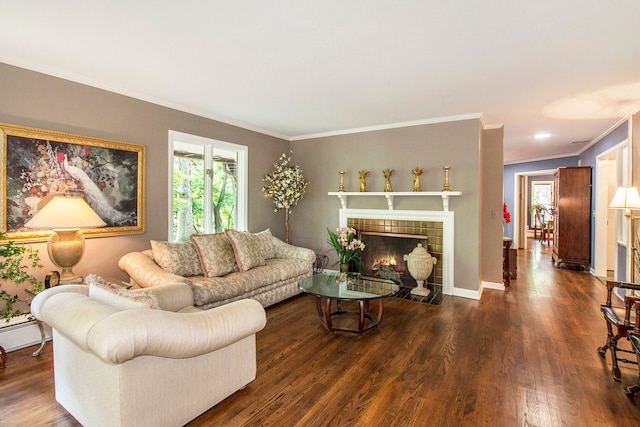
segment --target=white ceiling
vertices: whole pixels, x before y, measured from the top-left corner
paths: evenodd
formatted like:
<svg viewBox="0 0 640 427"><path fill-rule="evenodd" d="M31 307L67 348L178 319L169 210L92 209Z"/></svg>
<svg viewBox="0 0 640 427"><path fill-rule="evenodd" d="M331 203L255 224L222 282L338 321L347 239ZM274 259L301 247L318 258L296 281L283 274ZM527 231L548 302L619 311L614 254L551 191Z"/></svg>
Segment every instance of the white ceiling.
<svg viewBox="0 0 640 427"><path fill-rule="evenodd" d="M293 140L319 134L481 113L486 126L505 124L505 163L579 154L588 145L571 142L595 140L640 103L640 0L564 0L560 1L466 0L207 0L60 0L56 1L0 0L0 62L35 70ZM553 135L541 143L532 138L539 131Z"/></svg>

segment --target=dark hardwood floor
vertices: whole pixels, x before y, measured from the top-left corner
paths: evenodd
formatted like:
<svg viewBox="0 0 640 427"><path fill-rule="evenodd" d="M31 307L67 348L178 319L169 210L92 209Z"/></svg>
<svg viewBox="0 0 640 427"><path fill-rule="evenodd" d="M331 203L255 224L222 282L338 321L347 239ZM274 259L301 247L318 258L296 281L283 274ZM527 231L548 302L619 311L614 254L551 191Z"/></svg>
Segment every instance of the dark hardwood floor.
<svg viewBox="0 0 640 427"><path fill-rule="evenodd" d="M485 290L481 301L446 296L439 306L392 298L385 300L384 319L379 328L360 337L331 335L321 326L316 314L314 297L304 295L267 309L268 324L257 336L258 372L256 380L193 421L189 426L411 426L640 426L640 398L627 398L622 390L625 385L636 383L638 376L636 366L622 366L623 383L612 381L609 362L599 358L596 349L605 342L605 324L598 307L605 299L604 284L588 273L552 267L550 247L533 241L531 250L518 252L518 276L508 291ZM8 367L0 372L0 426L71 426L78 425L54 399L51 344L42 353L38 358L31 357L32 348L9 353Z"/></svg>

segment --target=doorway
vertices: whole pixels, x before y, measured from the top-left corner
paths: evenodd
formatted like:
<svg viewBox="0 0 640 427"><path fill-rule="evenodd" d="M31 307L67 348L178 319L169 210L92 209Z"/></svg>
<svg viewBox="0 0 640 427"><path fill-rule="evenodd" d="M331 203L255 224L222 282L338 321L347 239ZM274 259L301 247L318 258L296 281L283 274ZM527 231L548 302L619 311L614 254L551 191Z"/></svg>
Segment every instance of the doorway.
<svg viewBox="0 0 640 427"><path fill-rule="evenodd" d="M549 169L516 173L514 177L515 181L514 187L515 191L514 198L517 202L514 208L514 247L520 249L527 249L528 244L527 239L528 235L532 232L529 228L531 215L529 209L531 204L532 184L533 182L547 183L552 179L555 169Z"/></svg>
<svg viewBox="0 0 640 427"><path fill-rule="evenodd" d="M609 209L609 205L618 187L630 183L629 153L628 144L626 140L609 150L600 154L596 159L595 199L593 203L594 209L594 227L593 274L598 277L609 278L627 277L627 272L617 271L625 268L626 263L619 263L618 256L618 245L627 246L627 223L624 218L622 211Z"/></svg>
<svg viewBox="0 0 640 427"><path fill-rule="evenodd" d="M529 218L529 229L534 228L534 238L538 227L538 226L543 227L546 222L552 219L554 181L540 180L535 180L531 179L531 195L528 208ZM542 229L539 234L543 234ZM539 225L538 221L542 221Z"/></svg>

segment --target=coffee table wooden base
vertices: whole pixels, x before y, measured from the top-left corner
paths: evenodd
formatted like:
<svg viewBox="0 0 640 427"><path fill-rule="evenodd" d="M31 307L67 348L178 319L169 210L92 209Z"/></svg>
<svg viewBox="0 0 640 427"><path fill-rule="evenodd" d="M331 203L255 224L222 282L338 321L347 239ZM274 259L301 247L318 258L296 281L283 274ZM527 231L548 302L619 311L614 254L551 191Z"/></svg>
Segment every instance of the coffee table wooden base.
<svg viewBox="0 0 640 427"><path fill-rule="evenodd" d="M330 298L326 298L323 310L322 297L316 297L316 306L318 314L322 322L327 329L332 332L338 332L362 335L366 331L379 325L383 316L383 298L378 299L378 311L377 315L372 315L369 311L369 300L357 300L359 311L353 311L343 310L341 307L341 300L335 300ZM335 327L332 318L335 316L358 316L358 328ZM336 301L336 310L332 311L332 301Z"/></svg>

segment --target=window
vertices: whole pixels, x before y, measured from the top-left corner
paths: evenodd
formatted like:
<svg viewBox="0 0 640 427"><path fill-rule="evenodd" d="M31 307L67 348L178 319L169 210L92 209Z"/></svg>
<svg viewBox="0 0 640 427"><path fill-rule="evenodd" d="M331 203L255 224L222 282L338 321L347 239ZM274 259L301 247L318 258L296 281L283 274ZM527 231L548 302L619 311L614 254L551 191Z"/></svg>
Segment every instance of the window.
<svg viewBox="0 0 640 427"><path fill-rule="evenodd" d="M169 239L176 242L187 241L191 234L221 232L228 228L246 230L247 218L247 169L248 147L169 130L170 162L170 212Z"/></svg>
<svg viewBox="0 0 640 427"><path fill-rule="evenodd" d="M553 181L532 181L531 206L541 206L547 209L540 212L541 218L544 222L550 217L553 204ZM535 212L533 209L530 213L531 215L530 223L533 227L535 223Z"/></svg>

